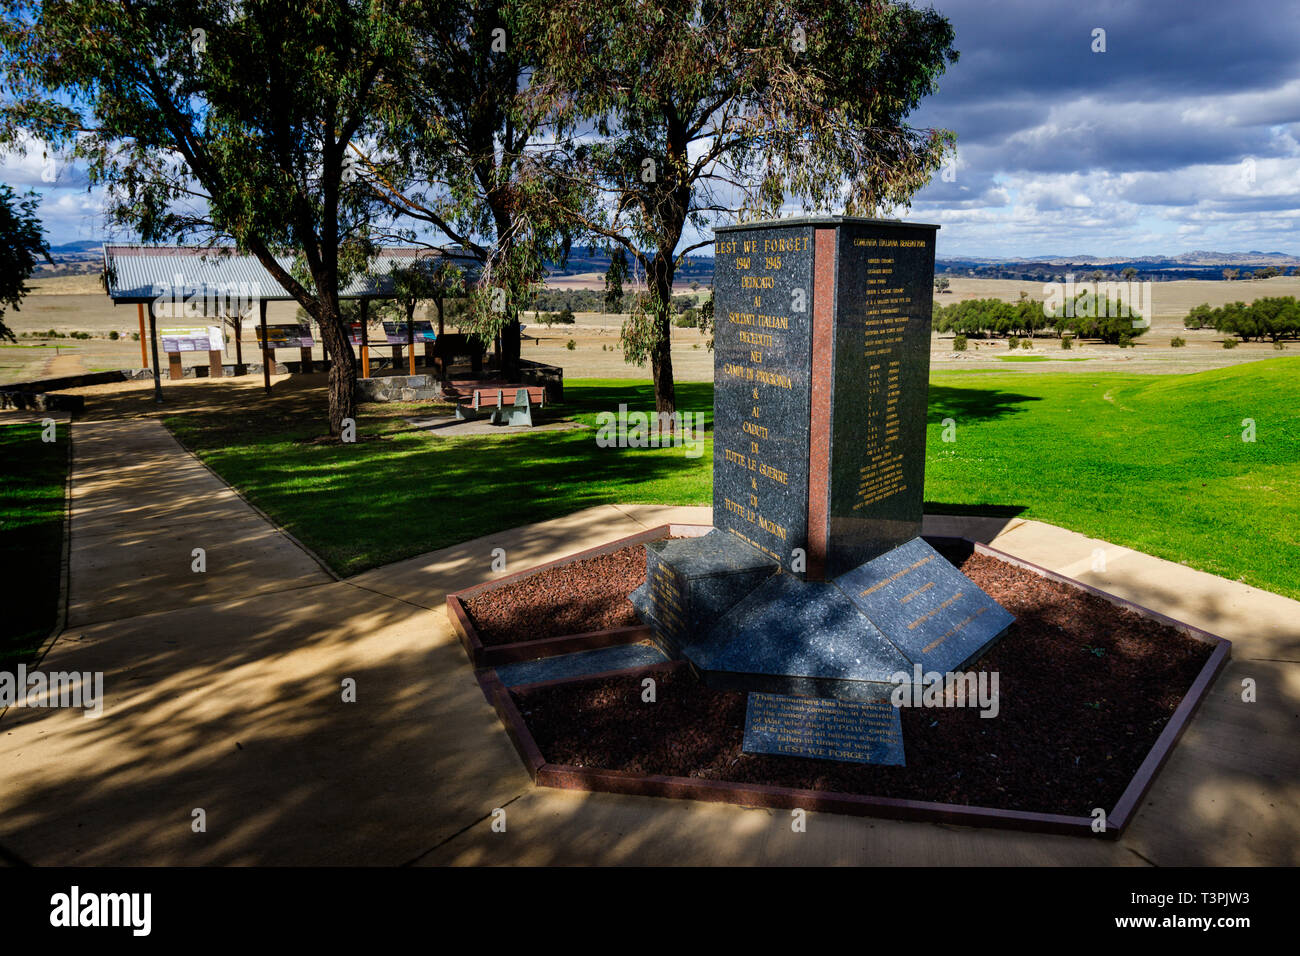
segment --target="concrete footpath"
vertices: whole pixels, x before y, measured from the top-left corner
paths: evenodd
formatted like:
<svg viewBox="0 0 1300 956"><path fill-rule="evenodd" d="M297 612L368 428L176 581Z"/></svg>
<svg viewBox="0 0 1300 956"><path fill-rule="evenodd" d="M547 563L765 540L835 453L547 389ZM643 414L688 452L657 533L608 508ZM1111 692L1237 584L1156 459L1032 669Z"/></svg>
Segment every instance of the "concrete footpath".
<svg viewBox="0 0 1300 956"><path fill-rule="evenodd" d="M708 523L709 509L607 505L483 538L338 581L187 454L156 421L75 423L68 624L39 669L104 672L105 709L97 720L74 710L12 708L0 718L0 862L38 864L885 864L1296 864L1300 852L1300 603L1032 521L937 517L927 520L927 534L965 533L1233 640L1233 656L1124 837L1117 842L812 814L805 834L791 833L787 813L699 803L543 790L533 786L474 678L443 612L445 593L491 578L492 549L505 547L511 572L667 522ZM490 819L493 809L506 808L508 831L492 833ZM1258 703L1241 702L1242 679L1256 681ZM190 570L195 547L206 549L207 573ZM1107 554L1105 574L1091 571L1097 548ZM343 700L347 681L355 682L355 703Z"/></svg>

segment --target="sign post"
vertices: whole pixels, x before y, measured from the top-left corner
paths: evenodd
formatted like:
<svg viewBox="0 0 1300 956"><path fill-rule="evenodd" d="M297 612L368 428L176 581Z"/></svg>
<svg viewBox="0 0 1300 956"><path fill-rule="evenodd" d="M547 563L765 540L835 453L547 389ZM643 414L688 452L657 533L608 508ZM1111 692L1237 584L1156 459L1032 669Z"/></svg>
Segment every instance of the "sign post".
<svg viewBox="0 0 1300 956"><path fill-rule="evenodd" d="M362 367L362 375L366 378L370 378L370 368L368 334L368 300L362 299L360 305L360 324Z"/></svg>
<svg viewBox="0 0 1300 956"><path fill-rule="evenodd" d="M149 368L145 324L145 308L143 303L137 303L139 330L139 339L141 351L141 368L145 369Z"/></svg>

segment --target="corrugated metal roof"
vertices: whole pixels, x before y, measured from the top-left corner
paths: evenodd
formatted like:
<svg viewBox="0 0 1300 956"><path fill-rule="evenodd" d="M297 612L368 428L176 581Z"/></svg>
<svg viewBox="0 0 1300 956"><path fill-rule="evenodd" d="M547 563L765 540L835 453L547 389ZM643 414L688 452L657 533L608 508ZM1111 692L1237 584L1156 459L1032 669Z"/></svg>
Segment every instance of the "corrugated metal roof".
<svg viewBox="0 0 1300 956"><path fill-rule="evenodd" d="M104 254L109 296L116 302L149 302L164 298L235 298L284 302L293 299L254 256L239 254L231 247L142 246L104 245ZM459 267L471 281L479 275L479 263L470 256L415 247L389 247L380 249L366 274L355 277L340 291L340 298L390 298L393 293L393 273L399 269L409 269L414 262L433 264L447 263ZM292 256L281 256L276 259L286 270L292 270Z"/></svg>

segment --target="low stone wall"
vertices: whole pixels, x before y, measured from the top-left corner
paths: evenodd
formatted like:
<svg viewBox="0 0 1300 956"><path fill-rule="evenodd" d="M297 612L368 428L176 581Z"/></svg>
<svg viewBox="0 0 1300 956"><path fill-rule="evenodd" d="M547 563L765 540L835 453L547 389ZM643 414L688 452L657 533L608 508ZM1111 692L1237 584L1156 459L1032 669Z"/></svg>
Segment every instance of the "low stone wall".
<svg viewBox="0 0 1300 956"><path fill-rule="evenodd" d="M73 415L80 415L84 410L84 396L19 390L0 390L0 409L17 409L44 412L60 411Z"/></svg>
<svg viewBox="0 0 1300 956"><path fill-rule="evenodd" d="M148 377L153 373L147 369L127 369L125 370L114 370L19 383L13 383L2 386L4 390L15 392L50 392L79 387L117 382Z"/></svg>
<svg viewBox="0 0 1300 956"><path fill-rule="evenodd" d="M563 369L559 367L522 359L520 359L520 377L524 384L545 387L547 404L562 403L564 399L563 384Z"/></svg>
<svg viewBox="0 0 1300 956"><path fill-rule="evenodd" d="M445 394L441 383L435 375L425 375L358 378L356 385L356 399L361 402L387 402L444 401Z"/></svg>

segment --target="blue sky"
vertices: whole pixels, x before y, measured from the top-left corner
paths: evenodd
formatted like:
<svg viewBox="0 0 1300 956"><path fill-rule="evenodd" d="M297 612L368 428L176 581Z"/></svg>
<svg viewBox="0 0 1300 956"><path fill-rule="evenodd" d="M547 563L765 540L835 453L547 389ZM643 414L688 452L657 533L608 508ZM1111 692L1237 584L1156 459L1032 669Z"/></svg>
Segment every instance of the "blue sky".
<svg viewBox="0 0 1300 956"><path fill-rule="evenodd" d="M954 23L961 59L940 80L940 91L912 116L913 125L947 127L959 136L956 163L915 196L911 209L895 212L903 218L940 223L939 256L1119 255L1174 254L1196 250L1300 252L1300 19L1295 8L1268 0L1236 0L1232 4L1159 0L1081 4L1046 0L943 0L934 6ZM0 160L0 178L18 188L33 187L43 194L42 215L52 243L103 238L99 196L87 192L84 171L60 167L56 183L43 182L40 154ZM1096 30L1105 30L1105 52L1094 52Z"/></svg>

